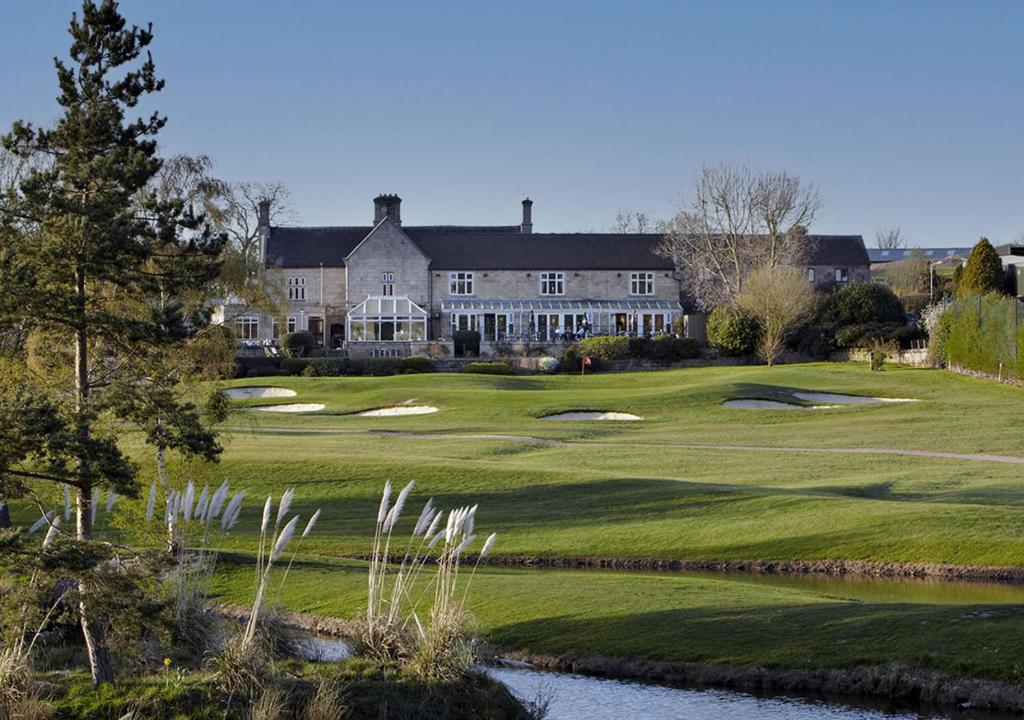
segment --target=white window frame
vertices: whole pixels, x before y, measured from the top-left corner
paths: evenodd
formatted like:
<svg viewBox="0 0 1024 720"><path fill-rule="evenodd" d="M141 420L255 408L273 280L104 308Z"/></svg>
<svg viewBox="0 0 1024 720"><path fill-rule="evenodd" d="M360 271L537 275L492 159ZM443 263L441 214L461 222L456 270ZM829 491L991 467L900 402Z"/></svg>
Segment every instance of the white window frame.
<svg viewBox="0 0 1024 720"><path fill-rule="evenodd" d="M652 272L634 272L630 274L630 284L629 288L631 296L653 296L655 293L655 274Z"/></svg>
<svg viewBox="0 0 1024 720"><path fill-rule="evenodd" d="M540 295L545 296L561 296L565 294L565 272L540 272L539 291Z"/></svg>
<svg viewBox="0 0 1024 720"><path fill-rule="evenodd" d="M812 283L816 283L816 268L807 268L807 278L808 282Z"/></svg>
<svg viewBox="0 0 1024 720"><path fill-rule="evenodd" d="M840 283L849 283L849 270L846 268L837 267L835 270L835 282Z"/></svg>
<svg viewBox="0 0 1024 720"><path fill-rule="evenodd" d="M291 315L286 318L286 332L290 334L296 332L298 328L298 321L297 316Z"/></svg>
<svg viewBox="0 0 1024 720"><path fill-rule="evenodd" d="M394 272L382 272L381 277L381 295L387 297L394 297Z"/></svg>
<svg viewBox="0 0 1024 720"><path fill-rule="evenodd" d="M287 278L287 290L288 300L294 302L305 302L306 298L306 294L305 277L297 276Z"/></svg>
<svg viewBox="0 0 1024 720"><path fill-rule="evenodd" d="M259 317L254 315L243 315L235 318L235 337L239 340L256 340L260 339L260 324Z"/></svg>
<svg viewBox="0 0 1024 720"><path fill-rule="evenodd" d="M449 273L449 295L454 296L470 296L474 295L474 272L459 271Z"/></svg>

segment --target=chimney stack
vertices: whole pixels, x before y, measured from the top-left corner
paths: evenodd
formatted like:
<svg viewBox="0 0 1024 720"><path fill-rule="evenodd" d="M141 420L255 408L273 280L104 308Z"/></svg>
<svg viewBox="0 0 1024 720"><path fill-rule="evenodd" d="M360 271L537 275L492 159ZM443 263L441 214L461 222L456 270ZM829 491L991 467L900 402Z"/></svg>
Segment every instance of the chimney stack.
<svg viewBox="0 0 1024 720"><path fill-rule="evenodd" d="M532 222L532 200L528 197L522 201L522 215L521 234L532 234L533 225Z"/></svg>
<svg viewBox="0 0 1024 720"><path fill-rule="evenodd" d="M261 199L258 204L258 227L265 228L270 228L270 214L271 202L267 199Z"/></svg>
<svg viewBox="0 0 1024 720"><path fill-rule="evenodd" d="M375 215L374 220L375 225L388 216L396 225L401 225L400 208L401 198L394 194L382 194L374 198Z"/></svg>

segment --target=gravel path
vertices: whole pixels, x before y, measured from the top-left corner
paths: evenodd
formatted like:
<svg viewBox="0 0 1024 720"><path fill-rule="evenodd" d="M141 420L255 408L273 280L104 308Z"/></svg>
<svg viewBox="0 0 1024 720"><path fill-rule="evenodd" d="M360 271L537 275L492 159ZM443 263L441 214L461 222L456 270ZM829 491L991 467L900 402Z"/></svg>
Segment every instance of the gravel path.
<svg viewBox="0 0 1024 720"><path fill-rule="evenodd" d="M994 454L960 453L937 451L890 448L800 447L773 447L767 446L665 443L609 442L593 441L566 441L521 435L412 432L404 431L357 429L301 428L273 428L269 427L251 428L229 427L225 431L239 433L313 435L379 435L444 441L454 439L506 441L548 446L594 445L605 446L626 446L660 448L675 448L701 450L721 450L743 452L765 452L891 455L1024 465L1024 457Z"/></svg>

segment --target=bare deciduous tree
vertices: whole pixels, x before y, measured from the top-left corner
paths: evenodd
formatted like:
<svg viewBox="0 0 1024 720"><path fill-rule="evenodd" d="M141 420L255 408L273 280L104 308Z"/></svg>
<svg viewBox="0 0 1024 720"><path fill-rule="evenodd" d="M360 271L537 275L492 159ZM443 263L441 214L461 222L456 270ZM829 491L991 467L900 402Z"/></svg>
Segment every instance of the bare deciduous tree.
<svg viewBox="0 0 1024 720"><path fill-rule="evenodd" d="M878 249L892 250L906 247L906 242L902 234L900 226L894 226L889 228L876 230L875 237L875 247Z"/></svg>
<svg viewBox="0 0 1024 720"><path fill-rule="evenodd" d="M822 201L816 186L804 183L798 176L776 171L753 171L748 166L719 165L702 167L691 196L685 199L679 212L664 227L664 237L657 252L672 259L686 281L691 294L704 308L733 302L742 291L747 277L757 269L802 265L811 248L807 230L821 210Z"/></svg>
<svg viewBox="0 0 1024 720"><path fill-rule="evenodd" d="M758 321L761 331L757 346L757 353L770 367L784 350L786 340L793 330L813 312L815 301L815 292L800 269L794 267L774 266L762 266L751 273L747 279L743 289L736 298L736 305Z"/></svg>
<svg viewBox="0 0 1024 720"><path fill-rule="evenodd" d="M229 184L223 200L223 209L224 217L219 229L227 233L232 246L240 251L247 267L253 272L259 260L258 227L258 208L261 201L270 201L270 224L275 225L285 224L295 221L295 215L290 202L290 191L282 182L237 182Z"/></svg>
<svg viewBox="0 0 1024 720"><path fill-rule="evenodd" d="M618 210L612 226L612 231L618 233L649 233L654 232L654 223L645 213L633 211L631 208L625 207Z"/></svg>

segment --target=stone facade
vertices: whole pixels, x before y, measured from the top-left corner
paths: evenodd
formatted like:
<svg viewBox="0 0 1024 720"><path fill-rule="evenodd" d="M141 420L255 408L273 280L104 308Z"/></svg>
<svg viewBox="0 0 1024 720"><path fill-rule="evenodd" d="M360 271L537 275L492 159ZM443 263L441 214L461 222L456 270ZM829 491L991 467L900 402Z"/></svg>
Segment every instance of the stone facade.
<svg viewBox="0 0 1024 720"><path fill-rule="evenodd" d="M533 234L532 201L524 200L522 222L517 225L477 227L455 226L403 227L400 212L401 198L386 194L374 199L374 224L368 227L282 228L269 226L269 207L261 204L258 230L264 268L261 279L280 303L275 319L250 311L242 303L229 300L217 307L218 320L236 324L240 340L247 345L271 345L286 331L309 331L321 347L346 350L352 355L417 353L432 342L449 340L454 329L481 330L484 343L536 343L582 331L648 334L672 331L674 321L682 316L682 284L670 262L654 252L661 238L655 234L603 233ZM842 242L845 252L818 253L807 278L821 287L871 280L860 236L821 236L833 247ZM461 292L452 292L452 274L463 273ZM845 280L837 280L837 267Z"/></svg>

